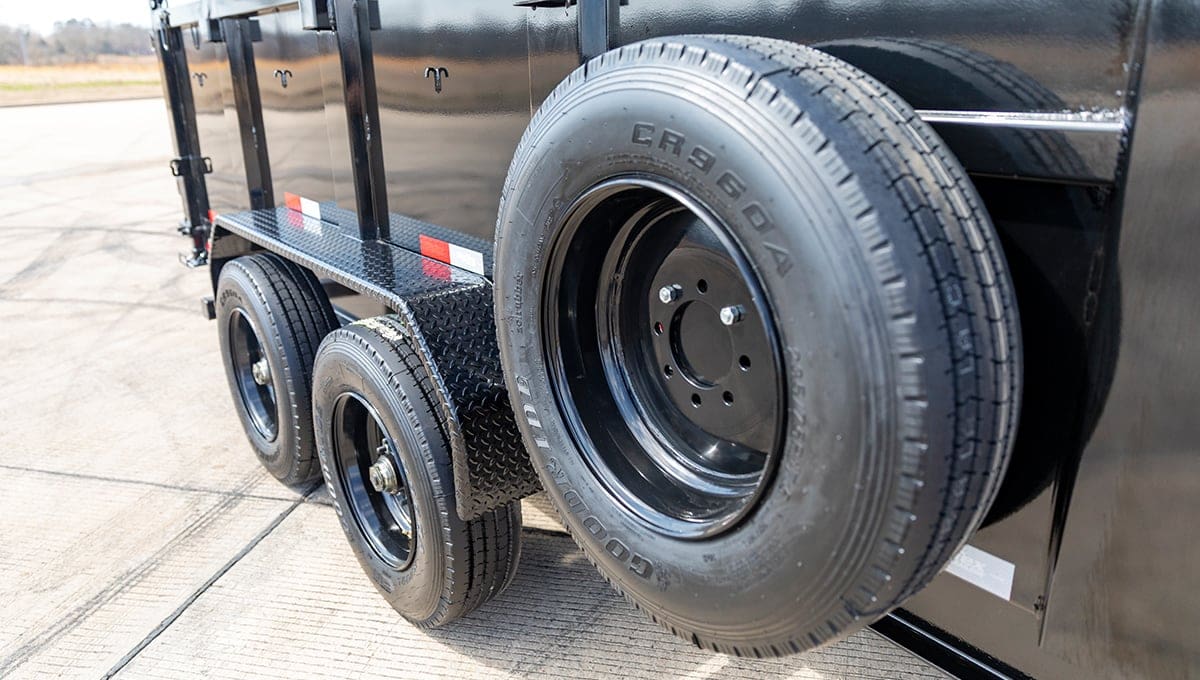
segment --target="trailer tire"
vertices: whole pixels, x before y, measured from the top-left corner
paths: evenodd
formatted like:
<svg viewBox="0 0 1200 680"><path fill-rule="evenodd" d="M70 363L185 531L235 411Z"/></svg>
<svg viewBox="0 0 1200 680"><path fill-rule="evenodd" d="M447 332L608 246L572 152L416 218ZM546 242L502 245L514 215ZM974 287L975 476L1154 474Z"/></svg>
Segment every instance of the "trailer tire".
<svg viewBox="0 0 1200 680"><path fill-rule="evenodd" d="M542 105L527 130L509 170L497 224L495 290L500 352L522 434L551 501L583 551L618 590L672 632L700 646L738 655L773 656L797 652L846 637L904 602L935 577L980 523L1003 476L1017 420L1021 367L1019 326L1006 265L995 232L962 168L906 103L866 74L828 55L788 42L739 36L684 36L642 41L599 56L571 74ZM725 417L749 401L738 422Z"/></svg>
<svg viewBox="0 0 1200 680"><path fill-rule="evenodd" d="M1104 337L1099 323L1089 335L1051 331L1076 314L1070 301L1075 297L1048 278L1032 255L1044 250L1030 246L1019 226L1009 235L1016 254L1009 263L1024 322L1033 331L1032 342L1026 343L1022 420L1005 477L983 527L999 521L1031 503L1053 483L1068 452L1077 451L1091 436L1113 378L1114 361L1095 361L1095 373L1087 369L1088 337ZM1009 63L958 45L912 38L867 38L840 40L811 46L867 71L921 109L991 111L1060 111L1069 108L1057 94ZM958 151L963 164L1017 169L1037 177L1083 179L1094 174L1070 138L1061 131L947 125L939 131L949 147ZM1108 193L1100 188L1074 188L1038 194L1037 211L1063 221L1073 233L1087 233L1082 224L1105 205ZM1098 235L1054 253L1055 267L1061 272L1082 272L1094 267ZM1098 318L1111 324L1111 314Z"/></svg>
<svg viewBox="0 0 1200 680"><path fill-rule="evenodd" d="M456 620L494 598L512 582L519 561L521 521L520 502L512 502L493 509L472 520L464 520L457 514L450 442L434 384L400 321L385 315L357 322L333 332L321 345L315 367L314 421L322 470L343 530L365 572L393 608L417 627L435 627ZM370 477L385 456L390 473L380 475L380 480L396 479L394 487L374 487Z"/></svg>
<svg viewBox="0 0 1200 680"><path fill-rule="evenodd" d="M309 270L269 252L235 258L223 266L217 283L216 312L221 349L235 407L254 452L264 467L282 483L296 487L319 477L311 414L311 378L314 357L322 339L340 324L319 281Z"/></svg>

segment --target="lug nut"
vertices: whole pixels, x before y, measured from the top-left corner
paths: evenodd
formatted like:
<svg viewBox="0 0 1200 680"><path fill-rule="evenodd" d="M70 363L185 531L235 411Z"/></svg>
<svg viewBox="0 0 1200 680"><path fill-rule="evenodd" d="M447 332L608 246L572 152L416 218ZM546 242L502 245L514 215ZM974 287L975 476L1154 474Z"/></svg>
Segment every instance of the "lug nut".
<svg viewBox="0 0 1200 680"><path fill-rule="evenodd" d="M382 456L369 468L369 480L372 486L377 492L393 494L398 491L398 481L395 470L389 458Z"/></svg>
<svg viewBox="0 0 1200 680"><path fill-rule="evenodd" d="M732 305L721 308L719 315L721 322L728 327L738 323L743 320L745 312L743 306L739 305Z"/></svg>
<svg viewBox="0 0 1200 680"><path fill-rule="evenodd" d="M659 298L662 303L666 304L670 304L677 300L681 293L682 289L679 285L673 284L671 285L663 286L659 291Z"/></svg>
<svg viewBox="0 0 1200 680"><path fill-rule="evenodd" d="M267 385L271 380L271 374L269 364L266 358L264 357L252 364L251 369L252 376L256 384L263 386Z"/></svg>

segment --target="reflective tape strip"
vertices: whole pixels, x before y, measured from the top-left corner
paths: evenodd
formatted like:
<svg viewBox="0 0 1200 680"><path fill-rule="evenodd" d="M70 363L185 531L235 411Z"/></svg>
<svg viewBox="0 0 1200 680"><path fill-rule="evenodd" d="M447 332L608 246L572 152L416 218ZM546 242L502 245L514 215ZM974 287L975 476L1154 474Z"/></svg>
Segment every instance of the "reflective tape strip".
<svg viewBox="0 0 1200 680"><path fill-rule="evenodd" d="M484 263L482 253L452 244L448 244L449 252L449 260L452 265L480 275L484 275Z"/></svg>
<svg viewBox="0 0 1200 680"><path fill-rule="evenodd" d="M445 242L422 234L419 236L420 250L421 254L427 257L446 263L450 263L449 244Z"/></svg>
<svg viewBox="0 0 1200 680"><path fill-rule="evenodd" d="M484 263L482 253L453 244L423 234L419 236L420 251L422 255L480 275L484 274Z"/></svg>
<svg viewBox="0 0 1200 680"><path fill-rule="evenodd" d="M302 197L300 199L301 213L309 217L317 219L321 218L320 204L318 202Z"/></svg>
<svg viewBox="0 0 1200 680"><path fill-rule="evenodd" d="M311 200L285 191L284 195L286 208L299 212L308 217L316 219L321 219L320 204L316 201Z"/></svg>

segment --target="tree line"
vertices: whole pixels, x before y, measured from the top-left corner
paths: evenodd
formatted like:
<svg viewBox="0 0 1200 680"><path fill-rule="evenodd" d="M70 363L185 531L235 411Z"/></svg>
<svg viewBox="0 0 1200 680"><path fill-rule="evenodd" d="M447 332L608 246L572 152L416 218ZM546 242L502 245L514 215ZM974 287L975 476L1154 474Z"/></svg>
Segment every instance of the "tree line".
<svg viewBox="0 0 1200 680"><path fill-rule="evenodd" d="M129 24L97 24L88 19L80 20L73 19L65 22L56 22L49 36L23 28L0 24L0 64L41 65L95 62L101 55L115 55L128 56L153 54L148 28Z"/></svg>

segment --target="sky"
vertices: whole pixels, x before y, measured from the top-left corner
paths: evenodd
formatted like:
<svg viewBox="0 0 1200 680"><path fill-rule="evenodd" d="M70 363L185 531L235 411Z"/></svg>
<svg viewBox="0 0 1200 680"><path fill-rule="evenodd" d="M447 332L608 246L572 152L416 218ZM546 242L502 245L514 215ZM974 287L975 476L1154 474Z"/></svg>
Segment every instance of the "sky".
<svg viewBox="0 0 1200 680"><path fill-rule="evenodd" d="M88 18L97 23L128 23L149 26L150 22L149 3L145 0L0 0L0 22L12 26L27 26L34 31L47 34L52 30L54 22Z"/></svg>

